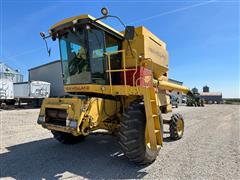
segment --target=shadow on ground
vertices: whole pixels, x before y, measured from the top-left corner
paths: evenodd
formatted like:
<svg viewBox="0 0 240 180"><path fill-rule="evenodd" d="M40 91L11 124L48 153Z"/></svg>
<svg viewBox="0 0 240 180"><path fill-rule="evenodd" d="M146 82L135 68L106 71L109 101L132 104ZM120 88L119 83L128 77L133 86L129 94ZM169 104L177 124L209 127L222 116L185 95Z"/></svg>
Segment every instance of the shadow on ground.
<svg viewBox="0 0 240 180"><path fill-rule="evenodd" d="M51 138L8 147L7 148L8 151L0 155L1 172L0 177L10 177L18 179L40 179L44 178L49 179L56 179L67 176L71 178L76 175L84 178L99 179L134 179L142 178L147 174L143 170L144 166L138 166L128 161L119 150L120 149L115 138L107 135L92 135L87 137L85 141L75 145L63 145Z"/></svg>

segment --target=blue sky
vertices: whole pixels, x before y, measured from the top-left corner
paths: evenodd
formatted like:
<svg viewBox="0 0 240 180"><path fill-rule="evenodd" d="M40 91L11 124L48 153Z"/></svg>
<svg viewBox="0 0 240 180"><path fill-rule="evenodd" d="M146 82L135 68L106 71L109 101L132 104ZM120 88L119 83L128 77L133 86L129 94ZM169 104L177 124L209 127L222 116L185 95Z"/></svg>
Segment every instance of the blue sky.
<svg viewBox="0 0 240 180"><path fill-rule="evenodd" d="M0 43L0 60L14 68L19 69L24 75L24 79L27 80L29 68L59 59L59 52L57 46L57 42L48 42L52 50L52 54L49 58L46 52L45 45L39 35L41 31L47 31L50 26L58 21L68 17L83 14L90 14L96 17L100 16L100 9L105 6L109 9L111 14L119 16L126 24L137 26L142 25L148 28L162 40L166 42L169 55L170 68L169 73L170 77L184 82L185 85L191 88L196 86L200 91L204 85L210 86L210 91L218 91L223 92L223 97L239 97L239 58L239 9L240 3L237 1L226 0L220 1L199 1L195 0L187 1L167 1L145 0L115 1L111 0L105 1L97 1L91 0L87 1L71 0L60 1L8 0L0 0L1 4L0 15L1 24ZM119 30L123 30L117 21L113 19L103 21Z"/></svg>

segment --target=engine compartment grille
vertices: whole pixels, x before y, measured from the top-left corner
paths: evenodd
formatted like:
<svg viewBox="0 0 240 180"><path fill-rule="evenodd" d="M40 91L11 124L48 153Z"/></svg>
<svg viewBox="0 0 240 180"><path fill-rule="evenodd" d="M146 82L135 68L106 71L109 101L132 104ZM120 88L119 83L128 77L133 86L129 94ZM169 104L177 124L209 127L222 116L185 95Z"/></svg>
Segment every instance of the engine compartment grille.
<svg viewBox="0 0 240 180"><path fill-rule="evenodd" d="M46 117L45 121L46 123L60 126L64 126L64 127L66 126L67 112L65 109L57 109L47 108L45 112L45 117Z"/></svg>

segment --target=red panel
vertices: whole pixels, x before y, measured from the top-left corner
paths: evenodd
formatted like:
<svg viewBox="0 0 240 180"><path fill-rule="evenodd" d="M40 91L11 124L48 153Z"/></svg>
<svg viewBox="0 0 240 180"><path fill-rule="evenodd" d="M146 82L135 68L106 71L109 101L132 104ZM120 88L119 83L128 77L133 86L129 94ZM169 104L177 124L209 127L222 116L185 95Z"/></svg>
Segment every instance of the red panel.
<svg viewBox="0 0 240 180"><path fill-rule="evenodd" d="M146 68L142 67L138 67L137 71L135 75L135 83L137 83L137 85L142 86L153 86L152 77L152 71ZM130 70L132 71L126 71L126 84L129 85L133 86L133 76L135 72L135 70ZM121 83L123 86L124 82L124 74L125 73L121 72Z"/></svg>

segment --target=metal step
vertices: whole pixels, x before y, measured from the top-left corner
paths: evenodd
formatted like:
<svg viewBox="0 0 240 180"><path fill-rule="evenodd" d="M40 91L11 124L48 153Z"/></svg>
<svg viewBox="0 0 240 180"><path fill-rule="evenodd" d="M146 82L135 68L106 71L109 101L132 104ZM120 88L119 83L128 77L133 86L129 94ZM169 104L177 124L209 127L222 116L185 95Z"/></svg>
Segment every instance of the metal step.
<svg viewBox="0 0 240 180"><path fill-rule="evenodd" d="M155 130L156 135L158 133L160 133L160 130Z"/></svg>

